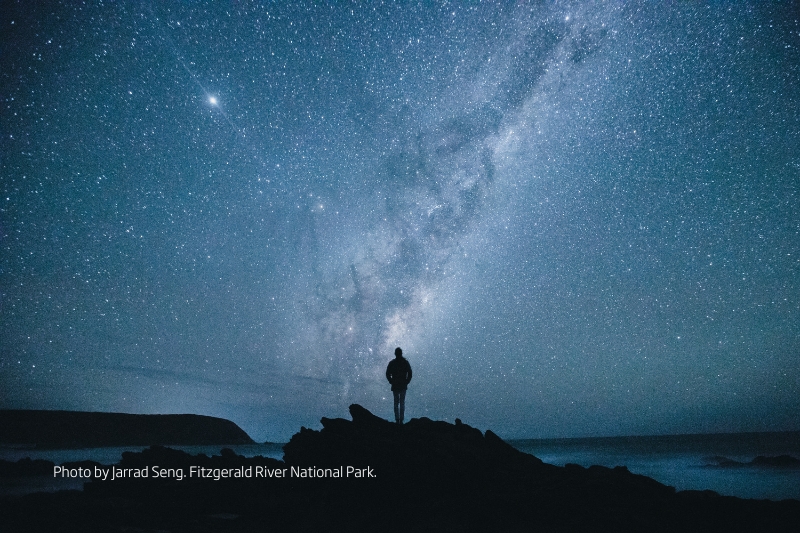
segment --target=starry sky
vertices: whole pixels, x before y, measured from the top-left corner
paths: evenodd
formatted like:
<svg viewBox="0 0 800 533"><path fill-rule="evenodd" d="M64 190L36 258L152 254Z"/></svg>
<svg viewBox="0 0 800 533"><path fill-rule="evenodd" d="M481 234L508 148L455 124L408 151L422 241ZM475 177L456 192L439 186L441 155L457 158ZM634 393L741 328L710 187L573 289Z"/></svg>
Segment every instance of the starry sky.
<svg viewBox="0 0 800 533"><path fill-rule="evenodd" d="M0 18L0 407L213 415L232 419L257 440L285 441L303 425L318 429L320 416L347 417L347 405L358 402L382 417L392 418L392 397L383 371L399 345L415 370L406 400L406 417L454 418L509 438L600 436L800 429L800 22L792 2L442 2L438 3L44 2L3 2Z"/></svg>

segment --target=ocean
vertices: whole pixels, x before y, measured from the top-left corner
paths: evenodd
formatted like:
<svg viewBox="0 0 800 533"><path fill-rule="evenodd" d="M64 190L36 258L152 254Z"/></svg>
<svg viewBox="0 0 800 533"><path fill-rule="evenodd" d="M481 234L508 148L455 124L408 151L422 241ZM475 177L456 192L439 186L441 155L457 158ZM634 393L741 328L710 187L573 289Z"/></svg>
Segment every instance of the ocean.
<svg viewBox="0 0 800 533"><path fill-rule="evenodd" d="M561 439L521 439L508 441L516 448L557 466L573 463L583 466L600 465L609 467L626 466L632 473L644 475L680 490L712 490L721 494L743 498L781 500L790 498L800 500L800 467L745 466L757 456L775 456L788 455L800 460L800 432L720 434L696 435ZM0 460L15 461L26 457L50 460L57 464L70 461L92 460L105 464L118 463L124 451L141 451L143 447L36 450L13 448L0 448ZM71 489L81 490L85 479L28 478L0 479L0 495ZM283 459L282 444L229 445L237 454L249 457L260 456ZM224 446L189 446L178 448L191 454L218 455ZM724 460L736 461L743 466L719 466Z"/></svg>
<svg viewBox="0 0 800 533"><path fill-rule="evenodd" d="M800 460L800 432L711 434L695 435L628 437L527 440L512 440L508 442L521 451L534 455L545 462L559 466L571 463L583 466L600 465L608 467L625 466L633 473L647 476L679 490L711 490L720 494L742 498L779 500L788 499L800 499L800 467L775 467L744 465L738 466L719 466L725 459L742 463L749 463L758 456L778 457L785 454Z"/></svg>

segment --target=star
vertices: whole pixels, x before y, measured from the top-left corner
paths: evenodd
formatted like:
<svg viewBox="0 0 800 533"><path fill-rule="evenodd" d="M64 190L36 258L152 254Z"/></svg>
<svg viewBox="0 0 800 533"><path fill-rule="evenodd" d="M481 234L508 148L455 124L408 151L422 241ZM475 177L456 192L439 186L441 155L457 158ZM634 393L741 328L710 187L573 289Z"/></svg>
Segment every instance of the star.
<svg viewBox="0 0 800 533"><path fill-rule="evenodd" d="M413 10L382 11L315 8L301 14L288 3L273 4L268 18L288 22L263 27L266 13L240 12L233 23L223 2L197 11L187 3L90 6L86 18L67 6L41 11L10 3L11 18L36 23L11 26L15 45L0 60L0 90L9 124L2 132L3 169L0 192L4 308L0 322L0 407L215 414L236 420L258 440L288 440L299 427L357 404L376 406L385 395L383 373L397 345L405 350L417 375L409 390L408 416L468 420L510 438L800 429L800 364L800 277L798 273L798 157L789 149L800 135L800 88L786 83L797 54L784 43L795 26L792 9L777 1L753 12L733 1L730 10L640 1L627 10L603 3L581 3L580 10L546 2L534 8L481 6L455 13L424 2ZM60 49L54 36L104 32L109 21L120 19L121 29L103 37L113 55L98 54L91 39ZM62 89L64 73L73 73L70 92ZM770 113L747 112L757 102Z"/></svg>

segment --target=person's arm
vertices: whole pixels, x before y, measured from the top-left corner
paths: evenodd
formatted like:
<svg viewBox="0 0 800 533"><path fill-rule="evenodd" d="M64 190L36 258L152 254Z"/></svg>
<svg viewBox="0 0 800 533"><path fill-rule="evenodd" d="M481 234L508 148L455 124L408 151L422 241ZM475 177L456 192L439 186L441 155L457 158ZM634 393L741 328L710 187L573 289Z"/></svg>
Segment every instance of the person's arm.
<svg viewBox="0 0 800 533"><path fill-rule="evenodd" d="M410 382L412 378L412 371L410 363L407 363L407 377L406 384L410 383Z"/></svg>
<svg viewBox="0 0 800 533"><path fill-rule="evenodd" d="M391 361L388 366L387 364L386 374L386 378L389 383L391 383L392 382L391 377Z"/></svg>

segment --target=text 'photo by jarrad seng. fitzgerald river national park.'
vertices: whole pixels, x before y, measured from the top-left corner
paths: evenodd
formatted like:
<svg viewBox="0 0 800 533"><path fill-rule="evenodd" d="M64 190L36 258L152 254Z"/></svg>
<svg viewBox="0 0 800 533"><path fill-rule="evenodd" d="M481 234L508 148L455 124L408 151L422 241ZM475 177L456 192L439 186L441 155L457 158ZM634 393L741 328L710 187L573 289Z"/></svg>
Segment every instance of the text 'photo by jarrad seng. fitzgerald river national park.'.
<svg viewBox="0 0 800 533"><path fill-rule="evenodd" d="M392 445L416 435L431 446L422 463L431 487L453 482L471 503L469 477L433 450L449 446L485 457L485 471L467 470L508 499L509 530L536 523L563 528L598 515L568 503L591 499L611 524L622 515L594 489L608 482L637 483L615 465L676 488L773 501L797 497L793 459L800 415L800 252L798 79L800 24L791 3L534 2L342 4L338 3L6 3L1 11L0 93L4 103L0 132L0 408L161 415L187 413L229 420L256 442L287 443L310 428L296 449L309 451L335 434L398 455ZM414 371L404 398L408 435L373 427L357 440L338 420L356 403L382 419L394 419L394 395L384 373L398 346ZM514 471L571 487L548 516L519 515L539 496L524 491L512 497L482 476L492 473L512 488ZM664 522L667 529L709 529L709 516L726 516L734 528L743 509L723 498L705 506L702 492L682 502L689 523ZM181 442L160 440L109 454L30 450L31 460L125 462L120 453ZM92 490L3 501L12 509L60 509L66 498L105 505ZM218 496L186 483L196 498L119 485L119 497L141 502L147 491L169 502L207 502ZM147 525L107 510L108 526L175 529L166 510ZM239 517L261 516L240 486L222 507ZM525 463L491 438L492 434L564 471ZM656 485L642 485L638 508L658 517ZM228 442L235 455L280 460L283 451L241 449ZM312 490L339 517L325 482L297 490ZM460 515L476 525L484 505ZM185 449L221 457L218 449ZM16 465L19 449L2 453Z"/></svg>

